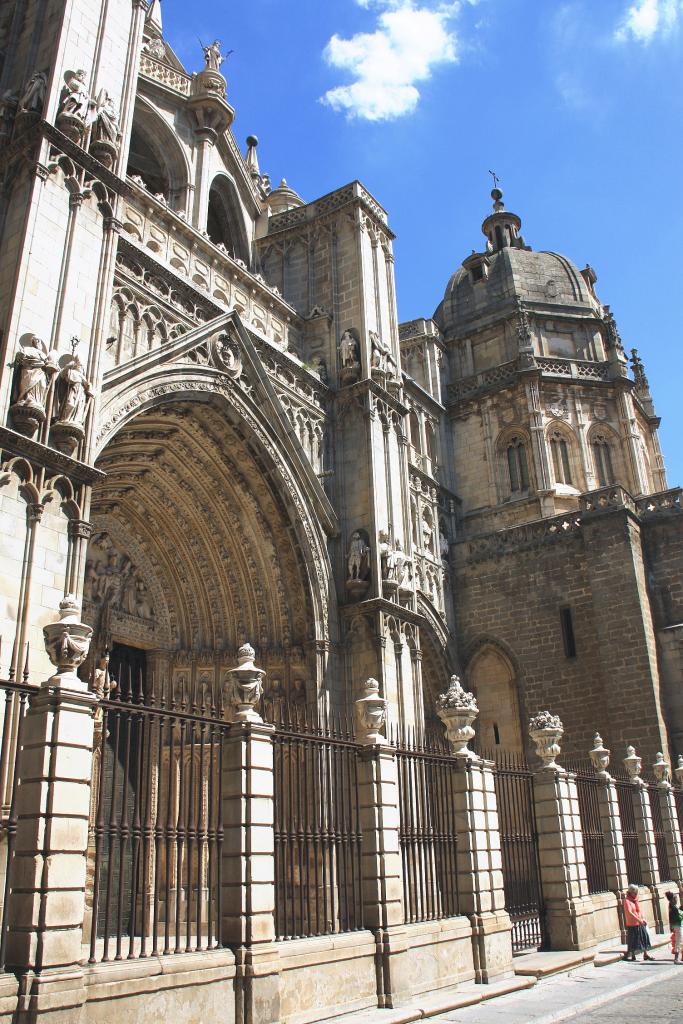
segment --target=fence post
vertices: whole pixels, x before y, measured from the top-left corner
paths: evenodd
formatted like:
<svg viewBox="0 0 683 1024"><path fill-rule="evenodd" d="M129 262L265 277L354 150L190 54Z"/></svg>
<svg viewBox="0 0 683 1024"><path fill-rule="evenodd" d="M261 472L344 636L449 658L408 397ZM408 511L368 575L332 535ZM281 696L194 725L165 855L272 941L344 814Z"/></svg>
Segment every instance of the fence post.
<svg viewBox="0 0 683 1024"><path fill-rule="evenodd" d="M619 897L624 893L629 883L626 866L626 859L616 785L607 770L610 760L610 751L604 747L602 737L596 732L594 739L594 747L589 753L595 771L602 784L598 790L601 820L603 830L606 872L608 888Z"/></svg>
<svg viewBox="0 0 683 1024"><path fill-rule="evenodd" d="M677 810L673 788L671 784L671 767L660 751L654 764L653 769L657 783L655 797L659 796L662 815L662 823L670 871L672 875L672 880L678 884L679 888L683 887L683 848Z"/></svg>
<svg viewBox="0 0 683 1024"><path fill-rule="evenodd" d="M363 749L359 769L359 804L362 839L362 891L364 924L375 933L378 1007L393 1008L410 996L411 980L407 966L407 945L404 918L401 851L399 833L400 818L398 773L395 750L380 732L385 725L387 701L379 696L379 687L375 680L369 678L364 688L364 696L356 701L356 736Z"/></svg>
<svg viewBox="0 0 683 1024"><path fill-rule="evenodd" d="M230 692L228 696L235 709L234 721L225 742L223 766L223 827L221 940L235 950L238 990L236 1005L236 1024L269 1024L280 1017L280 994L278 952L275 942L274 796L274 777L273 726L264 723L254 708L262 694L263 671L254 665L254 649L246 643L238 652L238 666L228 673Z"/></svg>
<svg viewBox="0 0 683 1024"><path fill-rule="evenodd" d="M17 1019L26 1021L48 1011L58 1016L70 1010L75 1014L86 999L82 963L82 936L84 916L94 717L97 699L75 673L87 656L92 629L80 622L80 604L71 595L61 602L59 621L43 628L47 653L58 671L44 682L32 698L24 725L22 749L18 761L17 833L10 873L10 889L7 926L6 966L21 975Z"/></svg>
<svg viewBox="0 0 683 1024"><path fill-rule="evenodd" d="M560 752L559 741L564 731L560 719L546 711L538 714L529 722L529 733L544 764L534 775L534 798L539 839L539 856L546 920L546 937L551 949L570 950L582 949L595 943L595 932L593 918L593 901L589 895L577 789L575 777L554 761Z"/></svg>
<svg viewBox="0 0 683 1024"><path fill-rule="evenodd" d="M456 797L455 810L458 836L457 855L459 911L467 915L471 922L475 981L483 983L512 972L512 923L505 907L505 901L501 846L493 764L479 757L469 750L468 743L475 735L472 725L478 712L478 705L472 694L464 691L457 676L452 676L448 691L439 697L437 710L445 726L453 755L459 762L460 770L455 773L454 786Z"/></svg>

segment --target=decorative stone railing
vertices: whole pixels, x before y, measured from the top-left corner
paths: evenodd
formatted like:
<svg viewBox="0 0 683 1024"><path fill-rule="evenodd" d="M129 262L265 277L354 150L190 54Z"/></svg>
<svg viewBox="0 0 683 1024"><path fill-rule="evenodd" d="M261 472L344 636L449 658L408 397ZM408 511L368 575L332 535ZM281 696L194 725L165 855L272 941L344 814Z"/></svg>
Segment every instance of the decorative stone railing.
<svg viewBox="0 0 683 1024"><path fill-rule="evenodd" d="M537 357L535 361L537 368L544 374L574 378L594 380L606 380L609 376L609 364L605 362L586 361L552 357L554 358Z"/></svg>
<svg viewBox="0 0 683 1024"><path fill-rule="evenodd" d="M328 213L332 213L353 202L359 200L364 208L380 223L386 227L388 219L387 213L357 180L348 185L301 207L295 208L273 216L269 219L268 234L270 235L299 225L313 220Z"/></svg>
<svg viewBox="0 0 683 1024"><path fill-rule="evenodd" d="M674 488L661 492L655 493L636 500L636 508L639 514L648 516L663 513L668 513L680 511L683 507L683 488Z"/></svg>
<svg viewBox="0 0 683 1024"><path fill-rule="evenodd" d="M400 324L399 327L399 338L401 342L414 338L419 338L425 336L438 337L439 333L438 328L432 319L419 318L414 320Z"/></svg>
<svg viewBox="0 0 683 1024"><path fill-rule="evenodd" d="M185 96L189 96L191 89L191 77L143 52L140 61L140 74L153 80Z"/></svg>
<svg viewBox="0 0 683 1024"><path fill-rule="evenodd" d="M263 278L250 272L248 268L195 229L180 215L167 206L165 200L156 198L138 184L129 180L132 192L124 202L121 216L125 237L192 287L228 309L236 309L247 326L283 350L297 351L301 326L298 315L274 287L270 287Z"/></svg>
<svg viewBox="0 0 683 1024"><path fill-rule="evenodd" d="M449 386L449 394L451 399L457 402L468 398L478 392L497 385L512 382L515 378L517 370L517 361L516 359L468 377Z"/></svg>
<svg viewBox="0 0 683 1024"><path fill-rule="evenodd" d="M518 358L462 379L450 385L448 390L451 401L456 402L464 401L484 390L513 382L518 372L522 368ZM609 380L609 364L605 362L596 362L557 358L534 357L530 365L522 367L526 370L536 369L543 375L564 377L568 379Z"/></svg>
<svg viewBox="0 0 683 1024"><path fill-rule="evenodd" d="M579 536L581 525L581 519L578 513L550 518L473 538L465 542L469 561L480 561L489 558L496 558L508 552L515 552L525 548L531 548Z"/></svg>
<svg viewBox="0 0 683 1024"><path fill-rule="evenodd" d="M632 511L636 511L636 504L632 496L622 487L618 485L612 485L579 496L580 511L585 514L597 513L617 508L626 508Z"/></svg>

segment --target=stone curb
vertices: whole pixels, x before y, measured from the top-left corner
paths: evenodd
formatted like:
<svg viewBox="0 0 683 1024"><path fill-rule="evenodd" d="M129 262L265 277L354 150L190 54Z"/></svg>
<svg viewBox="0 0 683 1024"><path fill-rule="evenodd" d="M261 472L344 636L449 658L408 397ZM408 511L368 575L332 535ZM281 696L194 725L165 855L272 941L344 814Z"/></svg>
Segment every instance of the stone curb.
<svg viewBox="0 0 683 1024"><path fill-rule="evenodd" d="M618 988L612 988L604 993L565 1009L535 1019L530 1024L558 1024L563 1021L570 1020L581 1014L588 1013L605 1005L646 988L662 980L664 972L658 972L654 975Z"/></svg>

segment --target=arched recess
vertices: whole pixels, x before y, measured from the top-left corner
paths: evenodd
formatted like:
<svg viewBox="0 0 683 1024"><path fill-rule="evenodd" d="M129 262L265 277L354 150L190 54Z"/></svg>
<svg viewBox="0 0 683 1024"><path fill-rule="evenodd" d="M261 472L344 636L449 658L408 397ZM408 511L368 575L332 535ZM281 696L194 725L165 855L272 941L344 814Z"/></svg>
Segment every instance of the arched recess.
<svg viewBox="0 0 683 1024"><path fill-rule="evenodd" d="M212 242L217 245L223 244L230 254L250 267L250 247L243 213L235 184L226 174L220 173L214 178L210 186L207 220L207 232Z"/></svg>
<svg viewBox="0 0 683 1024"><path fill-rule="evenodd" d="M468 689L474 693L479 705L479 713L476 724L479 746L485 750L499 749L508 752L523 753L524 745L518 689L517 674L512 660L502 648L493 642L485 642L479 645L468 661L465 674Z"/></svg>
<svg viewBox="0 0 683 1024"><path fill-rule="evenodd" d="M324 531L297 485L296 473L280 445L244 396L214 378L209 368L162 368L133 394L121 394L105 407L97 464L108 476L94 488L92 517L95 528L107 531L112 516L120 527L116 542L122 547L115 571L134 563L136 580L140 576L149 597L142 599L158 613L153 580L147 579L131 551L136 544L153 570L158 592L162 590L169 610L164 623L133 623L123 615L121 623L138 636L112 633L111 640L165 652L173 658L179 651L194 664L213 664L218 674L234 659L238 645L250 640L270 678L304 680L310 701L327 685L326 663L315 642L336 638L331 575ZM127 614L134 614L132 584L129 579L126 600ZM121 533L127 529L132 537L127 549ZM168 635L167 645L157 642L160 635Z"/></svg>
<svg viewBox="0 0 683 1024"><path fill-rule="evenodd" d="M142 97L138 97L135 106L127 170L128 177L139 176L153 195L162 194L172 209L185 211L187 190L190 180L190 170L186 155L174 132L152 105Z"/></svg>

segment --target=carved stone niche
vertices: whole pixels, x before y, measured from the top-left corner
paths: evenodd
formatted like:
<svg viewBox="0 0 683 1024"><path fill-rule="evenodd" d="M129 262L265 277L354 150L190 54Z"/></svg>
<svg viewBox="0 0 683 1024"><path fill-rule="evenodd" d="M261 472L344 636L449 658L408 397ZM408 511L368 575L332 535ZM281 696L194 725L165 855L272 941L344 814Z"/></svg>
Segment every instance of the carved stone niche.
<svg viewBox="0 0 683 1024"><path fill-rule="evenodd" d="M156 618L149 591L144 580L129 557L118 550L111 537L106 533L99 533L93 537L88 548L84 585L84 603L89 607L93 620L97 617L100 631L107 633L112 614L118 617L131 617L153 630ZM99 636L100 643L108 642L108 636Z"/></svg>
<svg viewBox="0 0 683 1024"><path fill-rule="evenodd" d="M346 386L356 382L360 377L361 370L360 357L360 337L356 328L350 327L343 332L338 349L340 365L339 376L341 386Z"/></svg>
<svg viewBox="0 0 683 1024"><path fill-rule="evenodd" d="M347 570L346 589L350 599L354 601L362 599L368 591L370 584L370 556L371 552L368 535L365 530L360 529L352 531L347 557Z"/></svg>

